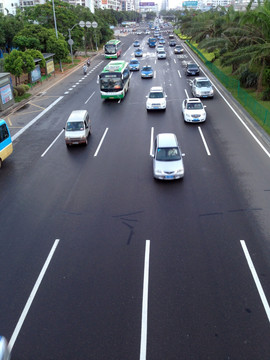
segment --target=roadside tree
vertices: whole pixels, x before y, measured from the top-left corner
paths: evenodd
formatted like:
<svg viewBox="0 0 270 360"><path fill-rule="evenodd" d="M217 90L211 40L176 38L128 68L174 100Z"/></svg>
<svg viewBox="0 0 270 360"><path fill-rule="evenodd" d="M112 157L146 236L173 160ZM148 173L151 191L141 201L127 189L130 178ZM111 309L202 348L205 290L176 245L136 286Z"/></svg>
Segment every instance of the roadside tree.
<svg viewBox="0 0 270 360"><path fill-rule="evenodd" d="M17 86L20 81L20 76L24 73L28 73L35 69L35 65L34 60L32 56L29 54L16 50L12 50L10 54L5 56L5 64L4 62L5 71L9 72L13 75L15 76L15 82Z"/></svg>

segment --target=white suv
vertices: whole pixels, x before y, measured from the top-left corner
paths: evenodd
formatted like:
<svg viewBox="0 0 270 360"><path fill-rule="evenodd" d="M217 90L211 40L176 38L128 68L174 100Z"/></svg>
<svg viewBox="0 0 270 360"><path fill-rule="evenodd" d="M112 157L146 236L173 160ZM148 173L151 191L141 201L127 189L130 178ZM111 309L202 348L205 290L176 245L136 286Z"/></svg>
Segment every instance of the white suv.
<svg viewBox="0 0 270 360"><path fill-rule="evenodd" d="M162 86L156 86L151 88L149 94L147 95L146 106L147 111L150 110L166 110L166 99L167 95L165 93Z"/></svg>
<svg viewBox="0 0 270 360"><path fill-rule="evenodd" d="M205 107L202 103L200 99L196 98L188 98L183 101L182 106L182 112L184 119L185 122L203 122L206 120L206 116Z"/></svg>
<svg viewBox="0 0 270 360"><path fill-rule="evenodd" d="M194 97L205 98L213 98L214 94L214 91L212 85L210 81L207 77L198 77L191 81L190 82L191 90L192 94Z"/></svg>

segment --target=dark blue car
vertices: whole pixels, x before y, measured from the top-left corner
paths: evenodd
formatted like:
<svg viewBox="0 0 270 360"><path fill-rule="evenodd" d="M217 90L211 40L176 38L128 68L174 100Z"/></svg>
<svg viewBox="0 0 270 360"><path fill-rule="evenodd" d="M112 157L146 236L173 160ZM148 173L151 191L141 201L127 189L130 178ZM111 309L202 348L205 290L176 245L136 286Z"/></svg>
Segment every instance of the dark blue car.
<svg viewBox="0 0 270 360"><path fill-rule="evenodd" d="M138 60L136 59L132 59L131 61L130 59L129 65L129 69L132 71L138 71L140 68L140 64Z"/></svg>
<svg viewBox="0 0 270 360"><path fill-rule="evenodd" d="M139 49L136 49L134 53L135 57L142 57L143 56L143 52L142 49L138 48Z"/></svg>
<svg viewBox="0 0 270 360"><path fill-rule="evenodd" d="M143 68L141 70L141 78L152 78L153 76L153 72L154 74L152 67L149 65L145 65L147 66L143 66Z"/></svg>

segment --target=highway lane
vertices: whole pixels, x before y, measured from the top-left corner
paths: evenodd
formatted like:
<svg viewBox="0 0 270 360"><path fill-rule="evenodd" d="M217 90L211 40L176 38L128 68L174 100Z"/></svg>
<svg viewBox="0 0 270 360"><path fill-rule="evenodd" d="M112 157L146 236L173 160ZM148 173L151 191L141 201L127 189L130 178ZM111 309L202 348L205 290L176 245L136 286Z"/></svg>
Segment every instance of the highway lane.
<svg viewBox="0 0 270 360"><path fill-rule="evenodd" d="M142 80L139 74L133 74L129 95L121 102L101 102L97 91L86 105L93 119L93 135L87 146L67 150L61 137L41 159L41 154L60 131L67 116L74 106L83 106L88 97L86 89L74 91L72 99L66 98L46 117L46 122L40 121L16 142L16 152L6 166L1 182L6 194L1 199L1 218L4 224L1 232L9 242L4 244L1 260L1 274L9 270L3 285L5 293L1 300L3 312L0 316L6 333L11 334L19 314L55 238L61 238L55 255L14 347L14 356L52 358L118 357L139 359L140 323L144 252L146 238L151 240L149 292L148 358L206 359L210 358L267 359L269 352L269 325L241 248L239 240L246 239L265 290L269 296L267 248L268 224L262 220L270 216L266 195L269 182L268 159L240 127L218 96L212 101L206 101L210 120L201 126L211 151L211 156L206 154L197 126L183 124L177 98L183 99L186 79L177 77L178 64L171 60L172 72L166 70L165 61L156 61L158 79ZM153 181L149 153L151 127L155 132L174 131L178 136L185 154L186 177L183 182L165 184ZM161 81L168 95L168 108L165 113L148 114L145 109L145 96L152 83L158 85ZM106 127L108 131L97 156L93 157ZM87 86L90 96L97 87L92 80ZM216 119L215 106L217 102L221 116ZM223 122L229 118L231 130ZM233 157L243 155L243 162ZM253 166L245 158L254 159Z"/></svg>

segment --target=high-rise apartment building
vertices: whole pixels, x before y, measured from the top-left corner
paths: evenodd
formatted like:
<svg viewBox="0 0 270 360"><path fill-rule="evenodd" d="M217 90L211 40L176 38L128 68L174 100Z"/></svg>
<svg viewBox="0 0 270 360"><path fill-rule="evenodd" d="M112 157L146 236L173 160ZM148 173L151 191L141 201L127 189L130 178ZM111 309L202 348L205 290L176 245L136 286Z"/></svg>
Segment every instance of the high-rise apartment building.
<svg viewBox="0 0 270 360"><path fill-rule="evenodd" d="M0 11L5 15L9 14L13 15L17 14L16 13L17 8L20 6L19 0L0 0Z"/></svg>

